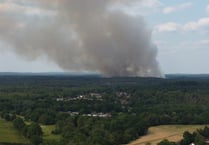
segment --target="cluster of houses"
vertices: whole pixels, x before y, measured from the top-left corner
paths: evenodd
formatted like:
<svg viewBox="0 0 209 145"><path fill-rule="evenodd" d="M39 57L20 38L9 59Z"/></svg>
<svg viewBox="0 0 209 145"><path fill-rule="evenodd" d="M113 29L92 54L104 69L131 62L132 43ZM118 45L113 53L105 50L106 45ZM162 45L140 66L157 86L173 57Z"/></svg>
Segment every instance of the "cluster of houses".
<svg viewBox="0 0 209 145"><path fill-rule="evenodd" d="M112 117L111 113L101 113L103 112L97 113L85 114L81 114L78 112L74 112L68 111L67 113L72 116L80 115L85 116L92 117L96 117L105 118Z"/></svg>
<svg viewBox="0 0 209 145"><path fill-rule="evenodd" d="M59 102L66 102L80 100L85 100L94 101L95 100L100 101L104 100L102 99L102 95L98 93L91 93L87 95L79 95L75 97L60 97L56 98L56 101Z"/></svg>
<svg viewBox="0 0 209 145"><path fill-rule="evenodd" d="M109 113L92 113L90 114L83 114L83 116L95 117L99 117L104 118L112 117L113 116Z"/></svg>

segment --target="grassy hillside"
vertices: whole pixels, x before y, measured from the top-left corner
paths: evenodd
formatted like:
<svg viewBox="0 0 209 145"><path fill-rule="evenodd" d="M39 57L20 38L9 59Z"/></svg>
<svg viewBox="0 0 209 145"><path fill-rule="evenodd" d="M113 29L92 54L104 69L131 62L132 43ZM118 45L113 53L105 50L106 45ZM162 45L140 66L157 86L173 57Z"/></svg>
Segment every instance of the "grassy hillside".
<svg viewBox="0 0 209 145"><path fill-rule="evenodd" d="M7 122L4 120L0 118L0 144L3 143L20 143L25 144L29 143L29 141L18 133L19 132L15 130L12 123L11 122Z"/></svg>
<svg viewBox="0 0 209 145"><path fill-rule="evenodd" d="M176 142L180 141L182 138L182 136L185 130L186 131L192 132L195 131L197 129L202 128L205 126L203 125L162 125L160 126L150 127L148 131L148 134L134 141L127 145L145 145L147 143L151 143L151 145L155 145L159 142L165 139L169 139L167 140Z"/></svg>

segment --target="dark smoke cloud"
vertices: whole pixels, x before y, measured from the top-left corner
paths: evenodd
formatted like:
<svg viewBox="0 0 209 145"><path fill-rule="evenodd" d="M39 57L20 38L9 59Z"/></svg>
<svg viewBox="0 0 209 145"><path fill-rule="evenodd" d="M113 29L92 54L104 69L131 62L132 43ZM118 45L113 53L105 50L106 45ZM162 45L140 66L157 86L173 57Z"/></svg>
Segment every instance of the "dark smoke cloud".
<svg viewBox="0 0 209 145"><path fill-rule="evenodd" d="M0 12L0 18L4 23L0 23L0 37L3 42L9 44L14 51L28 59L32 60L42 55L46 56L51 60L58 64L62 69L69 71L85 71L98 72L106 76L144 76L163 77L156 59L157 51L156 47L152 42L151 33L148 29L143 17L136 15L131 15L116 6L120 5L127 6L131 3L131 0L129 2L125 0L47 0L37 0L37 1L29 5L27 9L22 8L19 15L15 14ZM32 9L35 14L27 14L28 9ZM34 9L38 7L40 13L36 14L37 10Z"/></svg>

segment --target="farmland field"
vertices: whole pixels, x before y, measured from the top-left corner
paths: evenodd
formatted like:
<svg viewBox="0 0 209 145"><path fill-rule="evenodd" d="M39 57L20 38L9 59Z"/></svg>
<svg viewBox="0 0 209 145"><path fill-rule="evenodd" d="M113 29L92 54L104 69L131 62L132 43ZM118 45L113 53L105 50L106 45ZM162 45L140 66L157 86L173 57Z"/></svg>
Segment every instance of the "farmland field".
<svg viewBox="0 0 209 145"><path fill-rule="evenodd" d="M0 144L3 143L19 143L26 144L30 142L22 136L21 137L20 133L13 128L13 124L11 122L7 122L0 118Z"/></svg>
<svg viewBox="0 0 209 145"><path fill-rule="evenodd" d="M205 126L203 125L163 125L159 126L151 127L148 129L148 134L134 141L127 145L145 145L147 143L151 143L149 144L154 145L161 141L165 139L168 139L170 141L177 142L181 140L184 132L185 131L193 132L194 131L197 129L202 128Z"/></svg>

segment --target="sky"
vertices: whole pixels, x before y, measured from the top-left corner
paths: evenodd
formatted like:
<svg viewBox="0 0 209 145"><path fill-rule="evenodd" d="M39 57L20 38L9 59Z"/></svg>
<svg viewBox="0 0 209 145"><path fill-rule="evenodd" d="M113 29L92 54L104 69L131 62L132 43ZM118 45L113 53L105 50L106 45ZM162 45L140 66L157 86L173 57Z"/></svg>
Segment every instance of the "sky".
<svg viewBox="0 0 209 145"><path fill-rule="evenodd" d="M208 67L209 58L209 1L205 0L200 1L198 0L141 0L139 4L132 5L127 11L135 15L139 15L143 16L149 28L152 32L152 40L158 49L157 59L163 73L181 73L198 74L209 73L209 65ZM46 57L42 55L39 56L34 59L30 59L16 54L16 52L11 49L7 49L10 45L3 42L3 38L0 37L0 72L59 72L64 71L55 62L51 61ZM53 12L47 11L35 6L31 5L30 0L27 0L27 4L24 0L0 0L0 26L4 24L4 19L1 18L1 14L6 13L12 13L9 15L16 15L18 18L18 13L23 10L27 17L34 16L40 17L40 15L53 15ZM47 20L47 16L43 17Z"/></svg>

